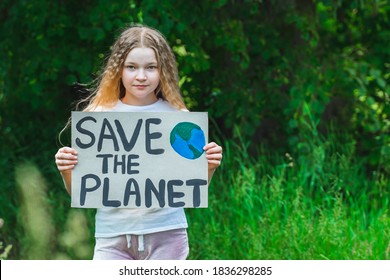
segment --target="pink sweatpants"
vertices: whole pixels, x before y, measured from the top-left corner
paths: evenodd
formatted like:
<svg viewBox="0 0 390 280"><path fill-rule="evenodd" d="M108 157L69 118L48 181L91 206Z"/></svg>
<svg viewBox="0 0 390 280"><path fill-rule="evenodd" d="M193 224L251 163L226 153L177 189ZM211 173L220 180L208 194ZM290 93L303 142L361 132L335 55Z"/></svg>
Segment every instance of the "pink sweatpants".
<svg viewBox="0 0 390 280"><path fill-rule="evenodd" d="M188 238L186 229L178 229L173 230L142 235L125 235L109 238L96 238L96 242L93 259L96 260L185 260L189 253Z"/></svg>

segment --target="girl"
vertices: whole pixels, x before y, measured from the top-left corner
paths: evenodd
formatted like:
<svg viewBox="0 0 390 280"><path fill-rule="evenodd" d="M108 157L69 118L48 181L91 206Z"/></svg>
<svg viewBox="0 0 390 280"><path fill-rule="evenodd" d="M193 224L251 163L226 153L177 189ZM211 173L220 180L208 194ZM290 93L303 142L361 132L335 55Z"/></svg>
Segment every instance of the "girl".
<svg viewBox="0 0 390 280"><path fill-rule="evenodd" d="M165 38L156 30L145 26L137 25L124 30L115 43L110 56L98 82L97 87L87 99L88 105L84 111L108 111L135 112L158 111L156 112L186 110L178 87L178 72L174 55ZM189 252L188 241L186 229L188 225L183 208L134 209L114 208L97 208L95 227L95 234L96 242L93 259L186 259ZM61 147L55 155L56 165L61 174L67 191L71 194L71 176L72 170L77 163L77 151L69 147ZM204 147L208 161L208 176L210 181L215 169L220 165L222 157L222 148L212 141Z"/></svg>

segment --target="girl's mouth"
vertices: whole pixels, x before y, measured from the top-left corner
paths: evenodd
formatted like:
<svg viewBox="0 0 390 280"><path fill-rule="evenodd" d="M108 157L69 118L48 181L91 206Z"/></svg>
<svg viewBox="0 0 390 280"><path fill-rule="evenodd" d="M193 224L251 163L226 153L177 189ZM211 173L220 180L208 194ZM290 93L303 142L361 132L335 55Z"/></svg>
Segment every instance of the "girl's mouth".
<svg viewBox="0 0 390 280"><path fill-rule="evenodd" d="M135 85L136 88L140 89L144 89L147 85Z"/></svg>

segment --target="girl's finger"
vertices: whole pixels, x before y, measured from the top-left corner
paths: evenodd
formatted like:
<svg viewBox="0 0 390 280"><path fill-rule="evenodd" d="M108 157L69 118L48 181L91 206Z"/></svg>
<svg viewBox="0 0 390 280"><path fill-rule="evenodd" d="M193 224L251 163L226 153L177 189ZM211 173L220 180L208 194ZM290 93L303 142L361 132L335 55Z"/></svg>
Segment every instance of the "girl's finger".
<svg viewBox="0 0 390 280"><path fill-rule="evenodd" d="M77 151L75 149L68 147L63 147L59 149L58 152L59 153L67 153L75 155L77 155Z"/></svg>
<svg viewBox="0 0 390 280"><path fill-rule="evenodd" d="M77 164L77 160L67 160L57 159L56 162L57 165L60 166L74 165Z"/></svg>
<svg viewBox="0 0 390 280"><path fill-rule="evenodd" d="M218 153L216 154L208 154L207 153L206 158L209 159L221 160L223 156L221 155L223 154Z"/></svg>
<svg viewBox="0 0 390 280"><path fill-rule="evenodd" d="M214 147L206 150L206 154L222 154L222 149L219 145L218 147Z"/></svg>
<svg viewBox="0 0 390 280"><path fill-rule="evenodd" d="M214 147L218 146L215 142L211 142L207 144L206 144L203 149L206 150L207 150Z"/></svg>
<svg viewBox="0 0 390 280"><path fill-rule="evenodd" d="M75 165L68 165L64 166L57 166L59 171L60 171L60 172L69 170L73 169Z"/></svg>
<svg viewBox="0 0 390 280"><path fill-rule="evenodd" d="M221 152L222 154L222 147L213 142L212 142L208 144L203 148L207 153L214 153Z"/></svg>
<svg viewBox="0 0 390 280"><path fill-rule="evenodd" d="M60 154L58 158L62 159L66 159L75 160L77 159L77 156L73 154L67 153L64 153Z"/></svg>
<svg viewBox="0 0 390 280"><path fill-rule="evenodd" d="M216 169L219 165L220 167L221 162L217 160L210 160L208 161L209 169Z"/></svg>

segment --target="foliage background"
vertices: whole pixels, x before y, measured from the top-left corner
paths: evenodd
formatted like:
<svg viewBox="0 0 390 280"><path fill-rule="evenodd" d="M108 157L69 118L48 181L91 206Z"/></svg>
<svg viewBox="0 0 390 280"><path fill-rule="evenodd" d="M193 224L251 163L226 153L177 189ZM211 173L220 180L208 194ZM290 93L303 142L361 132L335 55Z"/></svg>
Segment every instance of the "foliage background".
<svg viewBox="0 0 390 280"><path fill-rule="evenodd" d="M68 118L74 102L87 94L82 84L91 82L99 71L114 39L125 26L133 22L141 22L159 29L168 39L176 55L180 72L180 85L189 110L210 112L212 137L222 143L226 151L224 164L212 185L210 216L216 219L207 221L208 239L201 245L193 236L205 226L202 222L203 211L188 210L189 219L193 226L189 233L193 244L212 249L193 251L192 258L365 258L389 258L389 183L389 51L389 1L297 0L134 1L73 1L15 1L3 0L0 4L0 150L0 216L5 222L0 231L3 247L12 245L5 258L90 258L93 241L93 211L69 210L69 200L54 164L54 155L60 144L57 138ZM322 231L329 226L320 217L338 228L340 220L346 222L345 232L339 232L339 238L356 227L360 233L351 234L350 240L358 239L370 253L354 254L359 246L345 249L346 254L331 254L339 244L326 243L309 253L307 249L312 240L293 245L280 241L291 236L294 230L302 231L299 239L311 228L317 241L331 239L332 232ZM251 251L250 256L231 250L219 250L217 245L227 246L242 239ZM245 211L240 204L249 205L247 221L243 221ZM260 227L266 227L269 235L258 236ZM304 215L302 220L289 220L297 213ZM230 235L237 226L242 229L236 237ZM233 207L241 208L242 213L236 213ZM251 243L247 236L257 237ZM382 245L375 250L378 239ZM280 228L289 229L284 235ZM61 139L66 145L69 139ZM352 225L346 221L358 221Z"/></svg>

